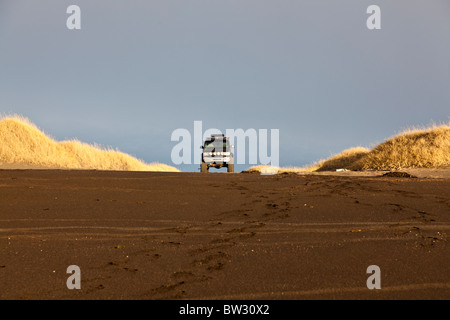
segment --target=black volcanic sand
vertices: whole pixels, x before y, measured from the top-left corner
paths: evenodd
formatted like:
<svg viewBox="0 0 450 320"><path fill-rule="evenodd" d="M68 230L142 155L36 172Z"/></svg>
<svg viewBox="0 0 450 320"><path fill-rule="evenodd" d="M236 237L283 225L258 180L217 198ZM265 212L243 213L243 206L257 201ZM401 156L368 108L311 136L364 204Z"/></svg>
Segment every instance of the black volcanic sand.
<svg viewBox="0 0 450 320"><path fill-rule="evenodd" d="M448 242L450 231L450 180L397 177L357 177L285 174L273 176L250 174L151 173L43 170L2 170L0 177L0 299L306 299L450 299L450 248ZM70 290L66 288L67 268L72 264L81 268L81 290ZM381 268L381 290L369 290L365 284L369 276L366 271L371 264Z"/></svg>

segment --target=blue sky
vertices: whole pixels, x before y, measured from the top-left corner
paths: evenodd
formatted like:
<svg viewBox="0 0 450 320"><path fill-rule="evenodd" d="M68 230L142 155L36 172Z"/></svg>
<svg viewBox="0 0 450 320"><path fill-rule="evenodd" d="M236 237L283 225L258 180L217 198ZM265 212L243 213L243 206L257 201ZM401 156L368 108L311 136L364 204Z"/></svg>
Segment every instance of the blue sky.
<svg viewBox="0 0 450 320"><path fill-rule="evenodd" d="M280 129L280 165L285 166L302 166L354 146L370 147L408 127L448 121L450 114L450 4L449 0L370 0L276 0L92 0L0 0L0 114L16 113L25 116L57 140L77 138L81 141L115 147L148 162L156 161L171 164L171 150L177 144L169 139L176 128L192 130L194 120L203 120L203 128L236 129ZM368 30L366 8L373 3L381 7L381 30ZM68 30L66 8L74 3L81 8L81 30ZM197 171L197 165L177 166L184 171ZM251 165L240 165L237 170L245 169Z"/></svg>

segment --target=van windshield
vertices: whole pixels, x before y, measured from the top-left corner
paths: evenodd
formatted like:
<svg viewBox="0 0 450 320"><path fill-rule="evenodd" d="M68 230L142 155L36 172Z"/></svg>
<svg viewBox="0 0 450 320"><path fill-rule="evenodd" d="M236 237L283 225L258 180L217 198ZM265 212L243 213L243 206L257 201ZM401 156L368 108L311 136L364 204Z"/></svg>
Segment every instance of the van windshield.
<svg viewBox="0 0 450 320"><path fill-rule="evenodd" d="M228 149L229 149L229 144L227 141L221 140L216 140L212 141L206 141L205 144L204 149L208 151L213 151L217 149L217 150L224 151Z"/></svg>

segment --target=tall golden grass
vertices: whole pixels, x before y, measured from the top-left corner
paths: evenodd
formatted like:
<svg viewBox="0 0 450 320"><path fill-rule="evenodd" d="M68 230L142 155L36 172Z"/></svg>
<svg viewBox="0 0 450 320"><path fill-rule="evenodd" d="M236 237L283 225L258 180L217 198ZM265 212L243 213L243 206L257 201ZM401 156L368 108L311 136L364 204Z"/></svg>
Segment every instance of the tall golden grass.
<svg viewBox="0 0 450 320"><path fill-rule="evenodd" d="M91 145L75 140L58 142L48 136L36 126L27 119L19 115L0 117L0 164L21 164L27 166L36 166L49 168L70 169L83 169L106 170L129 171L158 171L179 172L177 168L165 164L157 163L148 164L127 154L121 152L110 148L105 149L97 145Z"/></svg>
<svg viewBox="0 0 450 320"><path fill-rule="evenodd" d="M364 156L347 167L352 170L387 170L407 168L433 168L450 165L450 124L440 125L441 126L434 125L429 128L415 128L409 129L391 138L380 144Z"/></svg>
<svg viewBox="0 0 450 320"><path fill-rule="evenodd" d="M349 149L326 160L322 160L307 167L301 168L278 168L278 173L287 173L291 172L296 173L328 171L334 171L338 169L344 169L356 171L369 170L395 170L409 168L433 168L450 165L450 124L434 125L427 128L414 128L408 129L393 137L388 139L371 150L363 147L358 147ZM253 166L244 172L260 172L268 166Z"/></svg>

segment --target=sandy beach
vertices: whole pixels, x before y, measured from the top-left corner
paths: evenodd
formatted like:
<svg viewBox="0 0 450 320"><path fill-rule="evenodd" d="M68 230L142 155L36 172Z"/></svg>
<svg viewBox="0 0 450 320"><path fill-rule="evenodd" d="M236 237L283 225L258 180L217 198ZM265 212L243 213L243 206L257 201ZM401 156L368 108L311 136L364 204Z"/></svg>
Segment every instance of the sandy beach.
<svg viewBox="0 0 450 320"><path fill-rule="evenodd" d="M437 171L414 171L415 178L384 177L376 173L352 176L346 172L308 175L286 174L275 175L243 174L157 173L55 170L0 170L0 299L300 299L450 299L450 248L448 242L450 231L450 181L447 170ZM81 269L81 290L68 290L66 268L75 264ZM378 265L381 271L381 290L367 289L367 267Z"/></svg>

